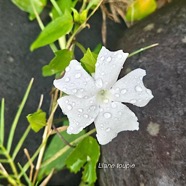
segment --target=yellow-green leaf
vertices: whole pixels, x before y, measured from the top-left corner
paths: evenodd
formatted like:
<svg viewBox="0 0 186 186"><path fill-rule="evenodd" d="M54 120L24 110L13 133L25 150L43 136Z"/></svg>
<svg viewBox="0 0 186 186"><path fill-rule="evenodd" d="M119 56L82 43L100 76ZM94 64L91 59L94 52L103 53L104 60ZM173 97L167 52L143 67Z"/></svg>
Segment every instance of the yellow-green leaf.
<svg viewBox="0 0 186 186"><path fill-rule="evenodd" d="M135 21L140 20L152 13L156 10L157 6L157 4L155 0L136 0L128 7L126 15L126 19L129 21Z"/></svg>
<svg viewBox="0 0 186 186"><path fill-rule="evenodd" d="M37 132L45 126L46 126L46 114L47 113L43 112L41 109L31 114L27 115L27 119L33 131L34 130L36 132Z"/></svg>

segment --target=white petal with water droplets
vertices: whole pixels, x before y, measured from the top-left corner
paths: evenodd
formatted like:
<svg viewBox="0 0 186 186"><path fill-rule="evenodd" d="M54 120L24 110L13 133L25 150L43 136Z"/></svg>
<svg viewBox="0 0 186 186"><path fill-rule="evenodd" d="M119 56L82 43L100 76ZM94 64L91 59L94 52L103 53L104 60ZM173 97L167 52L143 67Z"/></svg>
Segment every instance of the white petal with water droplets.
<svg viewBox="0 0 186 186"><path fill-rule="evenodd" d="M95 120L95 124L97 132L97 138L100 144L103 145L107 144L108 143L114 138L116 137L119 132L124 131L129 131L138 130L139 128L139 124L135 115L128 107L118 102L112 102L110 103L101 105L102 112L99 113L97 118Z"/></svg>
<svg viewBox="0 0 186 186"><path fill-rule="evenodd" d="M99 110L99 108L97 104L96 105L96 101L95 97L94 97L87 99L83 99L72 96L65 96L59 99L58 98L58 103L62 110L64 114L66 114L69 120L69 126L67 130L68 133L71 134L75 134L79 133L82 129L91 124L95 119L98 114Z"/></svg>
<svg viewBox="0 0 186 186"><path fill-rule="evenodd" d="M103 84L99 87L97 88L107 89L111 88L116 81L118 77L122 67L125 61L128 56L128 53L125 53L121 50L113 52L112 52L108 50L104 47L103 46L98 56L96 64L95 76L94 76L96 81L97 79L100 83L102 81ZM98 83L99 85L101 84L99 83ZM108 83L105 83L106 82Z"/></svg>
<svg viewBox="0 0 186 186"><path fill-rule="evenodd" d="M146 88L144 85L142 80L145 75L146 75L146 71L142 69L138 68L138 69L132 71L122 78L115 83L111 90L112 96L112 100L115 101L130 103L135 105L141 107L145 106L153 97L151 90ZM119 90L118 88L119 86Z"/></svg>
<svg viewBox="0 0 186 186"><path fill-rule="evenodd" d="M55 80L54 81L54 86L64 92L70 95L74 95L80 98L87 96L88 97L95 95L96 89L95 83L93 79L83 68L78 61L74 60L73 59L70 63L70 64L66 69L65 75L61 79Z"/></svg>

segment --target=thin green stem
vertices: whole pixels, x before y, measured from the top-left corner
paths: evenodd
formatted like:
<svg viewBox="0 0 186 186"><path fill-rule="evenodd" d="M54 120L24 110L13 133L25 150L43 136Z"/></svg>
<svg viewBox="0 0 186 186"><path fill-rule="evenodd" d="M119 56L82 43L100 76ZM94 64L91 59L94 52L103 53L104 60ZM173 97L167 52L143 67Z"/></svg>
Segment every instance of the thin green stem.
<svg viewBox="0 0 186 186"><path fill-rule="evenodd" d="M57 159L58 158L68 150L70 149L70 146L67 145L59 151L50 158L43 163L41 167L43 167L49 164L53 161ZM78 138L69 144L73 145L82 140L86 137L92 134L96 131L96 129L92 129L92 130Z"/></svg>
<svg viewBox="0 0 186 186"><path fill-rule="evenodd" d="M159 45L159 43L155 43L155 44L150 45L146 47L140 49L129 54L128 58L133 56L148 49L152 48Z"/></svg>
<svg viewBox="0 0 186 186"><path fill-rule="evenodd" d="M21 114L27 100L32 86L34 79L32 78L28 86L22 101L17 112L12 125L10 131L10 133L8 139L7 147L7 151L10 153L11 148L13 139L14 138L15 130L19 120Z"/></svg>
<svg viewBox="0 0 186 186"><path fill-rule="evenodd" d="M13 153L12 157L13 161L17 155L25 140L29 133L31 128L30 125L29 125L25 131L21 138L16 146L16 147Z"/></svg>
<svg viewBox="0 0 186 186"><path fill-rule="evenodd" d="M44 28L45 28L43 23L41 19L40 18L39 14L37 12L33 3L33 1L30 1L35 15L36 17L36 21L37 19L38 24L42 31ZM50 47L53 52L53 53L57 51L58 50L54 43L50 44Z"/></svg>
<svg viewBox="0 0 186 186"><path fill-rule="evenodd" d="M56 2L55 0L50 0L53 6L61 17L62 13L63 14L60 8Z"/></svg>
<svg viewBox="0 0 186 186"><path fill-rule="evenodd" d="M0 170L0 175L4 175L2 176L7 179L9 183L13 186L16 186L17 184L17 183L11 176L7 174L3 171Z"/></svg>
<svg viewBox="0 0 186 186"><path fill-rule="evenodd" d="M1 102L0 117L0 144L2 144L3 146L4 140L4 112L5 102L4 97Z"/></svg>
<svg viewBox="0 0 186 186"><path fill-rule="evenodd" d="M104 1L102 0L101 0L97 6L95 8L90 14L84 23L81 24L71 36L68 41L66 47L67 49L70 48L70 47L72 43L72 42L77 34L86 27L86 23L96 11L102 3Z"/></svg>

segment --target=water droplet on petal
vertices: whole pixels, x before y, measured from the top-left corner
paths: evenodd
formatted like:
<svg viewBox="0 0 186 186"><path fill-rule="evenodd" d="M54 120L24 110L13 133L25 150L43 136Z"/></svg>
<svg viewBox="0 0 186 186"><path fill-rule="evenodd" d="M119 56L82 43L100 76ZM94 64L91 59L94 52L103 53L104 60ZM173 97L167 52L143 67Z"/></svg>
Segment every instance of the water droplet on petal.
<svg viewBox="0 0 186 186"><path fill-rule="evenodd" d="M81 109L78 109L79 112L83 112L83 109L79 108Z"/></svg>
<svg viewBox="0 0 186 186"><path fill-rule="evenodd" d="M68 82L70 81L70 78L66 78L65 81Z"/></svg>
<svg viewBox="0 0 186 186"><path fill-rule="evenodd" d="M84 114L84 117L86 118L90 117L86 114Z"/></svg>
<svg viewBox="0 0 186 186"><path fill-rule="evenodd" d="M105 73L103 72L101 73L102 77Z"/></svg>
<svg viewBox="0 0 186 186"><path fill-rule="evenodd" d="M103 108L100 108L100 112L103 112Z"/></svg>
<svg viewBox="0 0 186 186"><path fill-rule="evenodd" d="M66 70L67 73L70 69L70 67L66 67L65 71Z"/></svg>
<svg viewBox="0 0 186 186"><path fill-rule="evenodd" d="M96 108L96 107L97 106L93 105L89 107L91 108L90 109L94 111Z"/></svg>
<svg viewBox="0 0 186 186"><path fill-rule="evenodd" d="M107 127L106 132L108 132L112 129L108 128Z"/></svg>
<svg viewBox="0 0 186 186"><path fill-rule="evenodd" d="M119 94L115 94L115 97L119 97Z"/></svg>
<svg viewBox="0 0 186 186"><path fill-rule="evenodd" d="M109 98L108 100L107 98L103 100L104 103L108 103L109 102Z"/></svg>
<svg viewBox="0 0 186 186"><path fill-rule="evenodd" d="M65 103L69 103L69 100L66 100Z"/></svg>
<svg viewBox="0 0 186 186"><path fill-rule="evenodd" d="M118 106L116 104L112 102L111 104L112 108L116 108Z"/></svg>
<svg viewBox="0 0 186 186"><path fill-rule="evenodd" d="M74 89L72 90L74 94L75 93L77 92L77 89Z"/></svg>
<svg viewBox="0 0 186 186"><path fill-rule="evenodd" d="M117 113L120 115L122 115L122 113L120 112Z"/></svg>
<svg viewBox="0 0 186 186"><path fill-rule="evenodd" d="M122 89L121 92L121 94L124 94L128 91L126 89Z"/></svg>
<svg viewBox="0 0 186 186"><path fill-rule="evenodd" d="M135 101L134 99L129 102L133 104L136 103L136 99Z"/></svg>
<svg viewBox="0 0 186 186"><path fill-rule="evenodd" d="M76 77L77 79L81 77L81 74L79 73L75 75L75 79Z"/></svg>
<svg viewBox="0 0 186 186"><path fill-rule="evenodd" d="M112 115L110 113L106 112L105 114L104 112L104 117L107 119L111 117Z"/></svg>
<svg viewBox="0 0 186 186"><path fill-rule="evenodd" d="M104 60L104 56L103 55L100 59L102 62Z"/></svg>
<svg viewBox="0 0 186 186"><path fill-rule="evenodd" d="M103 131L104 128L103 123L102 125L101 123L100 127Z"/></svg>
<svg viewBox="0 0 186 186"><path fill-rule="evenodd" d="M121 89L117 88L114 90L118 91Z"/></svg>
<svg viewBox="0 0 186 186"><path fill-rule="evenodd" d="M76 70L80 70L81 69L81 65L77 65L76 68Z"/></svg>
<svg viewBox="0 0 186 186"><path fill-rule="evenodd" d="M119 53L117 57L120 59L122 58L122 55L120 54Z"/></svg>
<svg viewBox="0 0 186 186"><path fill-rule="evenodd" d="M150 96L151 94L151 90L147 89L146 91Z"/></svg>
<svg viewBox="0 0 186 186"><path fill-rule="evenodd" d="M90 102L91 105L93 102L93 100L88 101Z"/></svg>
<svg viewBox="0 0 186 186"><path fill-rule="evenodd" d="M107 58L107 62L110 62L112 59L110 56Z"/></svg>
<svg viewBox="0 0 186 186"><path fill-rule="evenodd" d="M67 109L70 110L72 110L72 106L71 105L67 105Z"/></svg>
<svg viewBox="0 0 186 186"><path fill-rule="evenodd" d="M95 84L97 84L95 85L99 88L101 88L103 85L102 79L97 79Z"/></svg>
<svg viewBox="0 0 186 186"><path fill-rule="evenodd" d="M84 92L84 89L80 89L80 92Z"/></svg>
<svg viewBox="0 0 186 186"><path fill-rule="evenodd" d="M136 91L141 92L142 90L141 86L136 86L135 89Z"/></svg>

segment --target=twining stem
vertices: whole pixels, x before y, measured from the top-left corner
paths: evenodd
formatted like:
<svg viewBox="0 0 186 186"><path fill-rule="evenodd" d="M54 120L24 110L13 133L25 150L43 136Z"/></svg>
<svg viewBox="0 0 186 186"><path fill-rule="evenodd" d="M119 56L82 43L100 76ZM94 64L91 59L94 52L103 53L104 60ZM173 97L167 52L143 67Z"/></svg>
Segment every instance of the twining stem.
<svg viewBox="0 0 186 186"><path fill-rule="evenodd" d="M129 54L128 58L133 56L148 49L152 48L159 45L159 43L156 43L148 46L135 51Z"/></svg>
<svg viewBox="0 0 186 186"><path fill-rule="evenodd" d="M57 159L58 158L68 150L70 149L70 146L66 145L65 147L60 150L50 158L44 162L43 163L41 167L43 167L49 164L53 161ZM73 145L84 139L86 137L94 133L95 131L96 133L96 129L92 129L92 130L76 139L69 144Z"/></svg>
<svg viewBox="0 0 186 186"><path fill-rule="evenodd" d="M96 11L102 3L103 1L104 0L100 0L100 1L96 7L96 8L93 9L93 10L88 17L85 22L81 24L78 28L71 36L68 41L66 45L66 48L69 49L76 35L88 25L86 23Z"/></svg>
<svg viewBox="0 0 186 186"><path fill-rule="evenodd" d="M1 102L0 113L0 144L2 144L3 146L4 140L4 112L5 102L4 97Z"/></svg>
<svg viewBox="0 0 186 186"><path fill-rule="evenodd" d="M58 105L56 104L51 113L47 122L47 124L44 131L42 144L44 144L41 149L38 157L36 167L36 171L34 175L33 182L34 183L35 183L39 172L39 170L41 166L42 161L45 150L48 137L49 137L52 124L55 111L56 111Z"/></svg>
<svg viewBox="0 0 186 186"><path fill-rule="evenodd" d="M43 23L41 19L40 18L39 14L37 12L33 3L33 1L30 1L32 6L32 8L36 17L36 19L38 23L38 24L42 31L44 28L45 28ZM50 47L53 52L56 52L58 50L54 44L52 44L54 43L50 44Z"/></svg>

